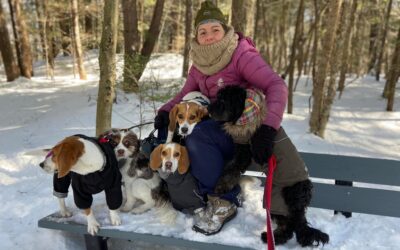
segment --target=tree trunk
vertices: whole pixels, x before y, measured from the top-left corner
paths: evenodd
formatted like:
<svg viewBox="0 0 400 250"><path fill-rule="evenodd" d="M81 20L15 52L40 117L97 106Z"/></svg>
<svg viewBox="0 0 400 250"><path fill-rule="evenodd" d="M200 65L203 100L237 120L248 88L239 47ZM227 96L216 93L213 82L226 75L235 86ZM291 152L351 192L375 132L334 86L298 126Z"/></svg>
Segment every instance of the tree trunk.
<svg viewBox="0 0 400 250"><path fill-rule="evenodd" d="M138 79L135 78L134 74L136 65L134 60L137 56L139 50L140 44L140 36L138 28L137 4L136 0L122 0L123 12L124 36L124 64L123 77L124 77L123 84L123 88L124 92L137 92L139 87L138 84Z"/></svg>
<svg viewBox="0 0 400 250"><path fill-rule="evenodd" d="M180 21L181 5L181 1L179 0L174 0L172 4L173 7L171 9L170 14L169 16L171 21L171 25L169 27L169 34L168 51L172 51L173 52L178 53L181 47L180 42L179 36L180 32L179 30L180 28Z"/></svg>
<svg viewBox="0 0 400 250"><path fill-rule="evenodd" d="M150 57L160 33L161 23L163 11L165 0L157 0L155 5L151 23L150 28L147 35L141 51L141 55L140 56L137 70L135 70L135 78L139 80L150 58Z"/></svg>
<svg viewBox="0 0 400 250"><path fill-rule="evenodd" d="M29 38L26 25L23 14L21 8L20 0L9 0L10 12L12 17L14 29L14 33L16 42L17 50L17 56L19 57L18 61L20 69L21 75L29 79L33 76L33 63L30 44Z"/></svg>
<svg viewBox="0 0 400 250"><path fill-rule="evenodd" d="M183 68L182 75L183 77L187 77L189 65L189 58L190 44L192 32L192 0L186 0L185 2L186 6L185 23L185 42L184 55Z"/></svg>
<svg viewBox="0 0 400 250"><path fill-rule="evenodd" d="M282 3L281 9L282 13L279 20L278 19L279 25L278 37L279 45L279 52L277 72L281 73L282 72L286 73L286 68L287 64L286 60L287 56L287 46L285 34L286 34L287 16L289 4L287 0L283 0Z"/></svg>
<svg viewBox="0 0 400 250"><path fill-rule="evenodd" d="M335 44L336 32L338 24L338 20L340 7L342 0L329 0L328 4L329 10L328 16L325 19L324 23L323 28L326 32L322 37L322 51L318 55L317 61L318 65L318 68L315 73L315 77L313 80L313 89L312 93L313 101L312 110L309 123L310 127L310 132L315 134L323 138L324 134L323 135L324 131L321 131L321 115L322 109L324 105L324 92L326 87L325 82L333 50Z"/></svg>
<svg viewBox="0 0 400 250"><path fill-rule="evenodd" d="M386 95L388 100L387 102L387 106L386 110L389 111L393 111L394 101L395 92L397 81L399 80L400 74L400 26L399 28L396 43L395 51L393 52L392 61L387 79L386 85L388 86Z"/></svg>
<svg viewBox="0 0 400 250"><path fill-rule="evenodd" d="M346 27L345 34L344 32L344 37L343 50L341 60L341 65L339 82L338 84L339 98L341 98L343 91L345 86L346 74L348 70L349 62L348 58L349 56L349 51L350 43L352 35L352 29L354 25L356 13L357 11L358 0L353 0L350 13L350 19Z"/></svg>
<svg viewBox="0 0 400 250"><path fill-rule="evenodd" d="M61 44L62 52L64 56L71 56L73 53L74 48L73 47L72 41L74 36L73 32L71 32L73 24L73 20L70 17L70 12L69 14L67 7L65 10L59 11L58 11L56 15L58 20L61 36Z"/></svg>
<svg viewBox="0 0 400 250"><path fill-rule="evenodd" d="M379 11L379 4L377 0L372 0L370 4L370 15L369 19L372 20L371 27L370 25L369 44L369 60L367 72L369 73L375 66L376 65L377 53L378 40L379 32L379 26L380 22L376 20L380 20Z"/></svg>
<svg viewBox="0 0 400 250"><path fill-rule="evenodd" d="M104 9L104 17L99 56L100 76L96 118L96 135L99 135L103 132L111 128L112 111L112 107L115 94L114 90L116 75L116 52L118 29L118 9L119 1L113 0L105 0Z"/></svg>
<svg viewBox="0 0 400 250"><path fill-rule="evenodd" d="M339 66L339 59L341 56L341 48L344 44L340 41L343 41L343 35L344 37L343 31L345 26L348 7L348 2L344 2L341 7L340 16L340 21L337 26L336 31L336 36L333 47L332 55L330 59L329 66L330 69L329 78L326 94L324 94L324 99L319 120L320 121L319 130L318 134L323 138L327 124L328 123L331 109L336 93L336 78ZM335 32L335 30L332 31Z"/></svg>
<svg viewBox="0 0 400 250"><path fill-rule="evenodd" d="M232 0L231 17L231 25L234 27L235 31L245 33L247 24L246 17L246 6L245 2L249 1L241 0Z"/></svg>
<svg viewBox="0 0 400 250"><path fill-rule="evenodd" d="M289 84L288 88L289 92L288 99L288 107L287 112L292 115L293 109L293 92L294 72L296 59L297 55L297 51L299 48L299 43L302 35L302 31L301 30L304 17L304 0L300 0L299 6L298 8L296 24L295 32L292 44L290 60L288 72L289 72Z"/></svg>
<svg viewBox="0 0 400 250"><path fill-rule="evenodd" d="M71 0L71 10L73 25L73 33L74 37L73 42L75 54L75 56L78 68L79 75L81 80L86 80L87 78L86 72L83 63L83 56L81 43L80 34L79 24L78 5L78 0Z"/></svg>
<svg viewBox="0 0 400 250"><path fill-rule="evenodd" d="M2 58L4 65L7 81L12 81L17 78L19 77L20 72L14 57L14 55L9 35L7 28L3 10L1 3L0 6L0 50Z"/></svg>
<svg viewBox="0 0 400 250"><path fill-rule="evenodd" d="M43 24L45 23L44 20L43 9L41 3L41 1L37 0L35 0L35 8L38 21L38 25L39 31L40 41L42 49L42 54L41 56L43 60L46 60L46 40L44 30L45 25Z"/></svg>
<svg viewBox="0 0 400 250"><path fill-rule="evenodd" d="M392 6L392 0L389 0L387 7L387 10L384 19L384 25L383 30L381 35L379 52L378 52L376 68L375 67L376 73L376 79L378 82L380 78L381 68L385 46L388 29L389 24L389 20Z"/></svg>

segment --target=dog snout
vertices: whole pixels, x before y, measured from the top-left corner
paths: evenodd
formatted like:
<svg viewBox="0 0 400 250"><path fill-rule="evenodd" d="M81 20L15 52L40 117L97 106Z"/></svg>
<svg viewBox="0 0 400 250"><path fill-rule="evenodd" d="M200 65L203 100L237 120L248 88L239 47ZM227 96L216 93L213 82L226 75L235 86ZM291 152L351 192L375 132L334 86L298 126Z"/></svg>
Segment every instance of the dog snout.
<svg viewBox="0 0 400 250"><path fill-rule="evenodd" d="M125 149L118 149L117 152L118 156L123 156L125 151L123 150Z"/></svg>
<svg viewBox="0 0 400 250"><path fill-rule="evenodd" d="M44 168L44 162L42 162L38 165L42 168Z"/></svg>
<svg viewBox="0 0 400 250"><path fill-rule="evenodd" d="M182 127L181 130L182 133L185 134L188 132L188 127Z"/></svg>
<svg viewBox="0 0 400 250"><path fill-rule="evenodd" d="M171 161L167 161L165 164L165 166L167 170L171 170L172 168L172 162Z"/></svg>

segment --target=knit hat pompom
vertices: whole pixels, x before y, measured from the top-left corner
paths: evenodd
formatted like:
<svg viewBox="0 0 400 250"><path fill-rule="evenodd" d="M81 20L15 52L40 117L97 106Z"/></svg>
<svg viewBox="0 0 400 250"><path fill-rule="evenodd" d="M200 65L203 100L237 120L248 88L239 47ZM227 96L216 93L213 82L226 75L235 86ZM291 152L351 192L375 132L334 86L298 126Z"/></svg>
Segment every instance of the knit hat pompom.
<svg viewBox="0 0 400 250"><path fill-rule="evenodd" d="M213 4L210 0L206 0L201 4L201 8L200 9L197 13L195 19L195 24L194 22L195 29L197 29L198 25L208 22L208 20L217 21L226 26L226 19L225 17L219 8Z"/></svg>

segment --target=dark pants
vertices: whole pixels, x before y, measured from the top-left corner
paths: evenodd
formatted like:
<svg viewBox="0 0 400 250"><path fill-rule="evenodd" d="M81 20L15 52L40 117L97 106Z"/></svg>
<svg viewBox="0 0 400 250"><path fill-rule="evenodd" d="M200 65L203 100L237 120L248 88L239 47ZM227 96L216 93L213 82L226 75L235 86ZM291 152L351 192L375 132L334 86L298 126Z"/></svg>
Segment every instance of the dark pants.
<svg viewBox="0 0 400 250"><path fill-rule="evenodd" d="M211 119L208 119L197 124L190 135L185 139L186 146L189 154L190 162L190 167L192 175L197 179L200 193L205 196L209 194L214 195L214 189L218 180L222 174L225 163L233 158L234 150L234 145L231 137L224 132L221 127L220 124ZM239 185L237 185L229 192L220 197L238 205L239 205L238 196L241 190ZM159 131L159 137L164 133Z"/></svg>

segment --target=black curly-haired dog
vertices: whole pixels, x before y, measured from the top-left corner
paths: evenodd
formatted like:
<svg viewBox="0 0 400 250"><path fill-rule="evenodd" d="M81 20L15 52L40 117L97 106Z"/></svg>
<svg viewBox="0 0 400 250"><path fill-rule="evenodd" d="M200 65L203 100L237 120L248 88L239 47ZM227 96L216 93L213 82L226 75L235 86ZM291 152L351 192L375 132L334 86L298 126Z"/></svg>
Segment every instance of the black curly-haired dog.
<svg viewBox="0 0 400 250"><path fill-rule="evenodd" d="M311 201L313 185L309 179L305 165L296 149L282 128L280 128L275 139L274 154L277 158L278 164L274 175L271 208L272 219L276 222L278 227L274 231L275 242L277 245L286 243L295 234L298 243L303 247L310 246L314 246L329 242L329 235L317 229L310 227L305 216L306 210ZM245 172L251 163L252 159L250 144L250 138L261 125L267 113L264 95L260 91L253 89L247 89L237 86L228 86L217 92L217 98L208 108L211 118L217 121L224 122L224 130L231 135L235 143L235 155L233 160L227 163L214 191L221 194L239 183L241 173ZM258 114L251 122L239 123L246 104L249 98L252 103L257 106ZM262 232L261 237L264 242L267 242L266 232ZM274 205L279 207L274 212Z"/></svg>

